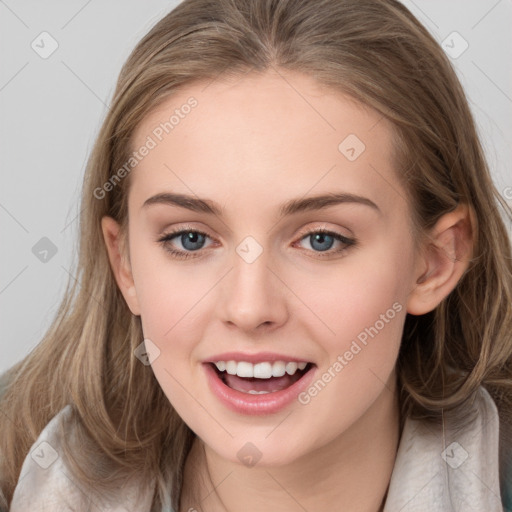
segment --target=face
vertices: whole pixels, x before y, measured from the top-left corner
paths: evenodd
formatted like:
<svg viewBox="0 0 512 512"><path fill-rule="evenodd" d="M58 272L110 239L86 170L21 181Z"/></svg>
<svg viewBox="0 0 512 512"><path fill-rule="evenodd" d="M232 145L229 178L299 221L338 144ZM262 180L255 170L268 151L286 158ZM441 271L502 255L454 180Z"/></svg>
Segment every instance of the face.
<svg viewBox="0 0 512 512"><path fill-rule="evenodd" d="M150 147L131 174L129 198L129 258L133 286L122 290L133 313L141 316L144 335L157 355L151 365L158 382L180 416L211 450L231 461L243 460L244 450L257 452L261 464L284 464L326 445L357 425L390 392L410 292L417 274L409 207L394 166L391 127L380 115L300 74L286 73L287 79L268 73L187 87L150 114L137 129L132 148Z"/></svg>

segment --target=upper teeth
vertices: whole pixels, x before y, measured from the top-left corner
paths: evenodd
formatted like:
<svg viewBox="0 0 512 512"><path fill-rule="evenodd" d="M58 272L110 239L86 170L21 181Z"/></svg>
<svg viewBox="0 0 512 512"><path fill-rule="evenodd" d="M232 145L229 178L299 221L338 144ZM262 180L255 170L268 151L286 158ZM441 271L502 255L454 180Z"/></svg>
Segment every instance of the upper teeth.
<svg viewBox="0 0 512 512"><path fill-rule="evenodd" d="M241 377L252 377L266 379L273 377L279 377L284 376L285 373L292 375L296 373L297 369L302 370L307 366L306 362L287 362L280 361L272 362L262 362L255 364L248 362L240 361L242 362L231 361L218 361L215 364L219 371L225 371L229 374Z"/></svg>

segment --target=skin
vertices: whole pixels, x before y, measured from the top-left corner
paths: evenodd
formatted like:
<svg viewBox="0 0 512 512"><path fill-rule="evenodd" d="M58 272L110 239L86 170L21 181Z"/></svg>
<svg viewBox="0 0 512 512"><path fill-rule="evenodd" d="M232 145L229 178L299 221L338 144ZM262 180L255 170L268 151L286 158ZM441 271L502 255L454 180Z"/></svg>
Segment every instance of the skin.
<svg viewBox="0 0 512 512"><path fill-rule="evenodd" d="M454 288L467 267L471 249L471 215L465 205L442 217L428 236L428 244L415 247L408 196L394 169L391 126L380 115L337 92L320 87L314 80L299 73L281 72L250 73L240 78L191 85L148 115L135 132L133 147L138 149L157 126L194 95L199 104L132 170L128 202L129 218L127 244L114 220L106 216L101 223L115 278L133 314L141 316L144 333L161 351L151 365L156 377L176 411L198 436L187 461L180 510L231 511L259 511L271 504L274 511L379 511L392 473L400 433L395 368L406 313L423 314L435 308ZM402 309L306 406L296 401L279 413L255 417L231 412L210 392L201 362L221 352L234 350L249 353L276 351L316 363L319 376L349 349L351 342L366 328L372 326L396 303ZM279 206L291 199L333 192L356 194L375 202L377 209L358 203L345 203L279 218ZM173 228L197 229L208 234L202 247L185 260L174 258L158 240ZM169 191L217 201L224 215L218 216L163 204L141 207L150 196ZM367 147L355 161L349 161L337 147L350 134L355 134ZM252 236L263 249L260 257L248 264L235 250L246 236ZM307 233L322 228L358 241L354 246L328 240L319 245ZM249 441L262 453L255 467L243 466L236 453ZM186 252L179 236L166 245Z"/></svg>

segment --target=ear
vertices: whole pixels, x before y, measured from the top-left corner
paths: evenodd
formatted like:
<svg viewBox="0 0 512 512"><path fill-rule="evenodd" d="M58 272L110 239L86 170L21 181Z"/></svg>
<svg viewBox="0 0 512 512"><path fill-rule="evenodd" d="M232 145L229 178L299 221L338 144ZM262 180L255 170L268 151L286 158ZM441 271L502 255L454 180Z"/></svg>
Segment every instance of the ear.
<svg viewBox="0 0 512 512"><path fill-rule="evenodd" d="M419 259L418 270L414 286L407 303L407 312L413 315L422 315L434 310L450 293L456 286L468 268L472 256L476 230L476 222L473 210L467 204L460 204L455 210L441 217L434 227L427 235L426 241Z"/></svg>
<svg viewBox="0 0 512 512"><path fill-rule="evenodd" d="M107 249L111 266L117 283L131 312L135 315L140 315L140 311L130 264L125 242L125 238L121 231L119 223L111 217L106 216L101 219L101 224L103 235Z"/></svg>

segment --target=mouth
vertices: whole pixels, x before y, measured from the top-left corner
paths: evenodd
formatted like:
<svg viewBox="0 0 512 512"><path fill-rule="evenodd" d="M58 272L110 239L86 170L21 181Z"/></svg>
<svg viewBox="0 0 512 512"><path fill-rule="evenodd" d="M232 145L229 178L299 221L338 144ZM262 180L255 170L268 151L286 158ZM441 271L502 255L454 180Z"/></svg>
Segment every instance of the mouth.
<svg viewBox="0 0 512 512"><path fill-rule="evenodd" d="M288 362L282 361L266 362L262 362L254 364L247 362L223 361L219 361L215 363L211 362L207 363L213 370L218 379L226 386L233 390L251 395L262 395L279 392L292 386L304 377L315 365L310 362Z"/></svg>

